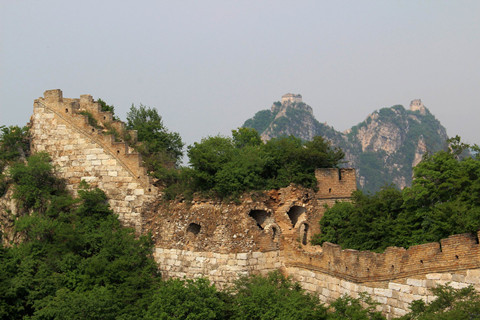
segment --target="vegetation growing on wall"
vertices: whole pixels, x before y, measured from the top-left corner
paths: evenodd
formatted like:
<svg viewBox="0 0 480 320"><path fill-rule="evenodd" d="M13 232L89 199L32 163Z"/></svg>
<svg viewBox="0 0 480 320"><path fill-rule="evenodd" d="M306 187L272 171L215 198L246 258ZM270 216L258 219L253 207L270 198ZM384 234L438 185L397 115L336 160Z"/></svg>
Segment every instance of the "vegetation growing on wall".
<svg viewBox="0 0 480 320"><path fill-rule="evenodd" d="M192 186L194 191L212 192L222 197L236 195L249 190L264 190L285 187L291 183L295 183L310 188L316 188L317 183L314 172L316 168L334 167L338 166L343 157L343 151L330 147L329 143L317 136L313 141L305 142L292 136L272 139L263 144L256 130L249 128L241 128L232 131L233 138L218 136L205 138L189 147L188 152L191 169Z"/></svg>
<svg viewBox="0 0 480 320"><path fill-rule="evenodd" d="M313 242L318 245L326 241L340 244L343 248L382 251L389 246L407 247L418 244L436 241L454 234L477 232L480 228L480 155L461 157L465 150L471 148L478 150L477 146L471 146L461 143L460 138L449 139L450 146L448 151L440 151L432 155L425 156L422 162L415 167L412 187L400 191L392 187L388 187L372 195L367 195L359 191L353 197L353 203L338 203L328 210L320 222L322 233L315 236Z"/></svg>
<svg viewBox="0 0 480 320"><path fill-rule="evenodd" d="M142 156L145 165L149 173L161 181L161 183L168 185L177 180L178 176L176 169L180 163L183 153L183 148L184 144L179 134L175 132L170 132L164 125L161 117L155 108L152 108L141 105L137 108L133 104L127 114L127 121L126 128L129 130L137 130L138 143L134 146Z"/></svg>
<svg viewBox="0 0 480 320"><path fill-rule="evenodd" d="M113 120L119 120L118 117L115 116L115 112L114 109L115 109L113 105L108 105L106 102L99 98L97 101L100 105L101 107L101 111L106 112L111 112L113 116Z"/></svg>

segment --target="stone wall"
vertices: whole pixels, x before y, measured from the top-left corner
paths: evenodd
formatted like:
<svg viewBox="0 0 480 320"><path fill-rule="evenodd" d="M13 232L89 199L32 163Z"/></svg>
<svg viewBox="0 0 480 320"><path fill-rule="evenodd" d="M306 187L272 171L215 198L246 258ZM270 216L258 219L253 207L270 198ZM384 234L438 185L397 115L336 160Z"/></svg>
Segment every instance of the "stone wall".
<svg viewBox="0 0 480 320"><path fill-rule="evenodd" d="M117 141L105 128L113 128L119 132L125 132L124 124L113 120L111 113L103 112L91 96L84 95L77 99L64 99L60 90L51 90L35 101L31 122L32 148L34 152L45 151L50 154L60 176L66 179L68 188L75 194L82 180L105 191L112 207L124 224L134 226L138 232L151 232L155 245L154 256L164 277L194 278L206 276L223 288L242 275L278 270L296 280L308 291L318 295L326 303L346 293L354 297L365 291L383 305L378 308L390 317L402 315L408 312L409 303L415 299L432 300L429 288L448 282L457 289L471 284L480 291L480 248L477 235L456 235L437 243L431 243L408 248L388 248L384 253L362 252L354 250L343 250L337 245L326 243L322 246L311 246L309 242L313 234L320 232L319 222L326 208L338 201L349 201L352 192L356 190L355 169L318 169L315 174L318 181L318 192L295 186L258 193L245 194L237 203L198 198L191 201L164 201L147 176L140 157L123 141ZM86 112L98 122L98 126L91 125L82 111ZM130 132L134 139L136 133Z"/></svg>
<svg viewBox="0 0 480 320"><path fill-rule="evenodd" d="M236 253L200 252L176 249L172 249L156 248L154 254L155 258L159 265L163 277L185 278L190 279L202 277L207 277L212 281L220 288L224 288L230 285L241 276L245 276L251 274L266 274L271 271L281 269L283 265L280 251L273 251L261 252L257 251L249 252Z"/></svg>
<svg viewBox="0 0 480 320"><path fill-rule="evenodd" d="M123 130L123 123L112 121L112 114L108 112L102 112L99 104L95 102L91 96L85 94L79 99L73 99L63 98L61 90L50 90L45 92L44 97L34 101L34 112L31 119L32 151L36 152L45 151L49 153L60 177L66 179L68 189L75 194L81 181L85 181L92 186L101 188L107 194L112 209L117 213L124 224L135 227L137 232L141 232L141 213L146 202L153 200L157 190L151 183L142 164L140 155L131 151L125 142L115 140L114 134L108 134L105 128L110 125L118 130ZM87 115L79 114L83 111L87 112L96 119L98 126L93 126L89 123Z"/></svg>
<svg viewBox="0 0 480 320"><path fill-rule="evenodd" d="M455 288L462 288L473 285L477 291L480 291L480 269L455 270L447 272L441 272L429 273L383 281L362 283L346 280L340 277L331 275L316 271L312 271L307 268L291 267L287 267L288 273L294 280L299 282L303 288L312 293L318 295L321 300L327 303L341 296L346 294L356 298L363 292L368 293L373 299L381 304L376 309L385 314L388 318L399 317L409 312L409 306L412 301L421 299L428 303L434 300L435 297L431 295L430 289L440 284L444 285L448 283Z"/></svg>
<svg viewBox="0 0 480 320"><path fill-rule="evenodd" d="M457 289L471 284L480 291L480 247L477 236L469 234L455 235L436 243L430 243L411 247L409 249L390 247L384 253L350 250L342 250L338 245L326 243L321 246L311 246L308 241L304 241L304 234L308 240L314 228L325 209L323 205L346 199L341 195L336 199L332 198L326 199L306 189L291 186L285 188L242 198L240 204L198 199L188 203L184 202L159 203L145 216L146 229L153 233L156 246L154 255L164 276L169 277L191 278L205 276L223 288L242 275L259 273L263 274L276 269L298 281L306 290L320 297L322 301L329 302L346 293L356 298L362 292L368 292L373 299L381 304L378 308L390 318L407 314L409 305L413 300L422 299L428 302L433 299L429 288L448 282ZM325 170L324 175L332 179L334 188L338 180L338 170ZM199 231L195 234L189 231L189 225L193 223L199 226ZM354 172L346 171L354 177Z"/></svg>

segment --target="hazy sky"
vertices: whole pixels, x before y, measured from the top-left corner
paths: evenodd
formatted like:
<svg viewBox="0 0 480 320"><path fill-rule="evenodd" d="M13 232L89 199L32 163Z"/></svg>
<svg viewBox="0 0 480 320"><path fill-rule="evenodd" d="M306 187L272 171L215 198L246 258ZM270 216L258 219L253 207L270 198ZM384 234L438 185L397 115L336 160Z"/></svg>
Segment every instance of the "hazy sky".
<svg viewBox="0 0 480 320"><path fill-rule="evenodd" d="M62 89L65 97L77 98L82 94L90 94L115 106L117 113L123 120L132 103L156 107L170 130L179 132L188 145L209 135L228 134L261 109L265 109L287 92L300 93L307 104L311 105L318 120L343 131L363 120L368 114L383 107L401 104L407 107L412 99L420 98L445 127L450 136L458 134L468 142L480 144L480 1L441 0L353 1L172 1L64 1L0 0L0 125L26 125L33 111L33 100L49 89Z"/></svg>

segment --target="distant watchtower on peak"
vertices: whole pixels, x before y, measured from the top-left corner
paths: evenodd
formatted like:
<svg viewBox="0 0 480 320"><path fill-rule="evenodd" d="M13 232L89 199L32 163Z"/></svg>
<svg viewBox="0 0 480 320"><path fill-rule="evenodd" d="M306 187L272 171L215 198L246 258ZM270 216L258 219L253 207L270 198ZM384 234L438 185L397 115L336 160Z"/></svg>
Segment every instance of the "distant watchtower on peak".
<svg viewBox="0 0 480 320"><path fill-rule="evenodd" d="M418 111L421 113L419 114L425 115L426 113L426 109L421 100L422 99L415 99L411 101L410 106L410 110L413 111Z"/></svg>
<svg viewBox="0 0 480 320"><path fill-rule="evenodd" d="M302 97L300 94L296 94L288 93L284 95L283 94L281 101L282 104L291 103L298 103L302 102Z"/></svg>

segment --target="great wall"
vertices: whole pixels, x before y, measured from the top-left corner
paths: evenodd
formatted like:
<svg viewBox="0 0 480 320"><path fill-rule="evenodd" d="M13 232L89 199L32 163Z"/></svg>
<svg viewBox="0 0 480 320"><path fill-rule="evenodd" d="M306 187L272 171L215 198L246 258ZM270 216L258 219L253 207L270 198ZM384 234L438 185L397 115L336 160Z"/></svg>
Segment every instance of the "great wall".
<svg viewBox="0 0 480 320"><path fill-rule="evenodd" d="M112 126L119 132L125 132L124 124L113 120L111 113L101 111L100 105L88 94L76 99L63 98L61 90L50 90L34 102L34 112L30 122L33 152L45 151L49 153L57 169L58 175L66 179L68 187L74 194L82 180L105 191L110 200L111 207L125 225L134 227L138 233L151 232L155 245L154 256L164 277L207 277L221 287L226 286L241 275L279 270L301 284L303 288L327 302L346 294L356 297L362 292L367 292L376 301L382 303L378 308L389 318L405 314L413 300L422 299L428 302L434 298L428 289L449 282L455 289L472 285L480 292L480 248L478 237L467 234L452 236L439 242L415 246L408 249L391 247L383 253L361 252L354 250L343 250L337 245L326 243L321 247L309 245L309 240L313 234L320 231L318 222L326 207L337 201L348 201L356 186L355 169L317 169L316 174L318 185L318 192L293 186L281 189L243 195L240 204L196 198L192 201L181 200L168 202L162 199L162 192L154 186L142 165L141 157L124 142L118 142L113 135L92 125L84 111L106 126Z"/></svg>

